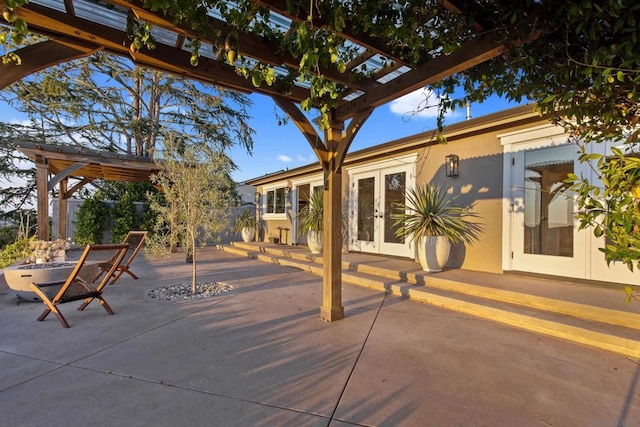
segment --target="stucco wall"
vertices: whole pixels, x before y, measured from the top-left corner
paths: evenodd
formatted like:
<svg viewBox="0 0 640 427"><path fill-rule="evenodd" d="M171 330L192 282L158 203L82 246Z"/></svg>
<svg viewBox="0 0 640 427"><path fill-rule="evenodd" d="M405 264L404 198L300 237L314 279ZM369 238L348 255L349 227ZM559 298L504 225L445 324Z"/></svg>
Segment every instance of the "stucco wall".
<svg viewBox="0 0 640 427"><path fill-rule="evenodd" d="M445 145L437 145L426 147L419 157L417 168L416 184L421 185L430 182L443 188L452 196L457 196L455 203L463 206L474 205L474 211L480 215L479 221L484 225L484 231L478 241L471 246L459 245L453 247L447 267L493 272L502 272L501 262L502 240L502 183L503 171L502 148L494 133L489 133L450 141ZM455 154L459 156L459 177L446 177L444 163L447 154Z"/></svg>
<svg viewBox="0 0 640 427"><path fill-rule="evenodd" d="M279 243L291 244L291 225L290 221L286 220L271 220L267 221L262 222L263 227L261 239L263 241L268 241L270 237L274 237L279 238L280 234L280 230L277 229L277 227L281 227L289 229L288 232L282 231L282 241Z"/></svg>
<svg viewBox="0 0 640 427"><path fill-rule="evenodd" d="M444 132L449 142L445 145L427 145L434 133L426 133L363 150L347 156L343 176L343 200L349 195L347 170L374 162L378 162L418 152L416 168L416 185L430 182L445 187L452 196L457 195L456 203L463 205L474 205L474 210L481 216L477 219L485 227L478 241L469 246L459 245L453 248L447 267L501 273L503 250L508 250L510 243L503 240L503 224L505 207L503 200L503 150L498 135L547 123L545 119L539 117L523 106L500 114L492 115L451 126ZM263 181L257 184L272 185L277 182L292 186L292 180L304 181L304 177L319 173L317 169L303 169L295 176L295 170L286 175L275 174L270 181ZM457 154L460 159L458 177L445 177L444 160L447 154ZM291 214L289 209L288 221L267 221L268 232L272 232L278 226L291 227Z"/></svg>

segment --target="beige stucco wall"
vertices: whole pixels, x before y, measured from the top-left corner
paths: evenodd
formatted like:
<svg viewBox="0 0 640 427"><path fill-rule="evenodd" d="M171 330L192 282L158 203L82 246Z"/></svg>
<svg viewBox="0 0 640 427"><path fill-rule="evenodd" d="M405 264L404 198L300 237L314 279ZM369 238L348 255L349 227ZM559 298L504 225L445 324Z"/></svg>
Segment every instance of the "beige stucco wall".
<svg viewBox="0 0 640 427"><path fill-rule="evenodd" d="M477 242L469 246L460 245L453 247L447 267L502 273L502 250L508 247L509 242L505 242L502 235L504 215L503 190L503 151L498 135L547 123L544 119L533 116L521 108L516 115L494 116L469 122L469 126L463 123L452 127L447 137L448 141L446 145L427 145L433 134L427 133L364 150L346 159L342 182L343 200L347 200L349 191L347 169L365 164L381 161L414 153L418 154L416 169L416 184L420 185L429 182L445 187L452 196L457 195L456 203L463 205L474 205L474 211L480 215L478 221L483 224L484 230ZM457 154L460 160L458 177L446 177L444 167L445 156L449 154ZM277 233L277 226L291 228L292 211L289 200L288 210L288 219L284 221L266 221L264 238ZM306 171L293 177L277 176L267 184L284 183L292 188L292 180L303 181L305 176L318 175L319 167L314 170ZM258 190L263 194L262 186L258 186Z"/></svg>
<svg viewBox="0 0 640 427"><path fill-rule="evenodd" d="M291 244L291 220L270 220L268 221L263 221L263 231L261 237L261 241L268 241L269 237L280 237L280 230L277 229L277 227L281 227L289 229L288 232L282 231L282 242L279 243Z"/></svg>
<svg viewBox="0 0 640 427"><path fill-rule="evenodd" d="M457 196L455 203L463 206L474 205L474 211L480 215L479 221L484 225L484 231L478 241L470 246L460 245L453 247L447 266L475 270L493 272L502 272L501 262L502 240L502 187L503 171L502 148L494 133L489 133L451 140L445 145L433 145L425 148L418 161L416 185L421 185L430 182L443 188L452 196ZM444 167L445 155L454 154L459 155L459 177L446 177Z"/></svg>

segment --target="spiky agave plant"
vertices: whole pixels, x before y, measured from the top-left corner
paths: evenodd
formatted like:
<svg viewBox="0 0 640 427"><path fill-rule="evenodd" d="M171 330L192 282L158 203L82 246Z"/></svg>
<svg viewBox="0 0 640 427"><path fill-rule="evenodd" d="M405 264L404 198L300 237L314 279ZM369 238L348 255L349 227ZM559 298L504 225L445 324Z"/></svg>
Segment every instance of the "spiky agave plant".
<svg viewBox="0 0 640 427"><path fill-rule="evenodd" d="M297 218L299 219L299 228L301 233L316 232L322 233L323 229L323 191L312 191L308 201L307 205L302 208L298 214Z"/></svg>
<svg viewBox="0 0 640 427"><path fill-rule="evenodd" d="M480 217L477 213L471 210L473 206L464 207L455 205L454 202L457 197L448 198L442 189L434 185L419 186L408 190L405 204L400 203L395 205L395 212L391 215L396 236L417 240L423 237L432 236L446 236L452 244L464 243L471 244L478 239L483 227L481 223L471 221L468 219Z"/></svg>

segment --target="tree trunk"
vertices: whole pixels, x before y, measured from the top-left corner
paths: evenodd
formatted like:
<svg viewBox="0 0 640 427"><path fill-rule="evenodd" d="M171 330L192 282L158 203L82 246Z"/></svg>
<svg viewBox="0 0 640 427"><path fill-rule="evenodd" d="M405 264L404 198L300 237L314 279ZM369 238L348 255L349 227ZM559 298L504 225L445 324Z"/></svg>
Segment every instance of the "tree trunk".
<svg viewBox="0 0 640 427"><path fill-rule="evenodd" d="M134 122L134 127L133 132L135 144L135 155L143 155L144 144L141 131L142 113L141 103L143 87L142 80L143 82L142 70L137 66L133 75L135 92L133 96Z"/></svg>
<svg viewBox="0 0 640 427"><path fill-rule="evenodd" d="M190 237L191 243L192 267L192 294L195 295L197 287L197 278L196 263L195 236L195 230L189 230Z"/></svg>
<svg viewBox="0 0 640 427"><path fill-rule="evenodd" d="M159 125L160 119L160 109L161 91L159 88L159 83L161 76L158 71L152 71L151 90L149 108L150 129L147 136L146 146L144 148L144 155L149 155L155 149Z"/></svg>

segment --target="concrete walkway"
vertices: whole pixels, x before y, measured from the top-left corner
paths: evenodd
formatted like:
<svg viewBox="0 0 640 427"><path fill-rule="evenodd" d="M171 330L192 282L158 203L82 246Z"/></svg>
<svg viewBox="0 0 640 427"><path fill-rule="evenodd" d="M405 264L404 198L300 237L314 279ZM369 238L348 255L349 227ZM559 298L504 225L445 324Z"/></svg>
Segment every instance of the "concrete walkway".
<svg viewBox="0 0 640 427"><path fill-rule="evenodd" d="M199 281L223 281L235 287L232 292L215 297L182 302L149 300L147 293L154 288L190 280L190 267L179 253L166 260L137 258L131 269L142 278L136 281L124 276L104 294L116 314L111 317L96 303L78 313L75 302L60 306L72 328L64 330L52 314L43 323L35 320L44 307L41 303L21 302L0 285L0 426L69 426L92 425L153 426L345 426L350 425L417 426L640 426L640 366L637 360L531 333L357 286L345 285L342 293L346 319L328 324L320 320L321 279L293 268L271 265L207 248L200 253Z"/></svg>

